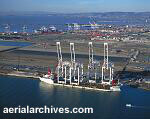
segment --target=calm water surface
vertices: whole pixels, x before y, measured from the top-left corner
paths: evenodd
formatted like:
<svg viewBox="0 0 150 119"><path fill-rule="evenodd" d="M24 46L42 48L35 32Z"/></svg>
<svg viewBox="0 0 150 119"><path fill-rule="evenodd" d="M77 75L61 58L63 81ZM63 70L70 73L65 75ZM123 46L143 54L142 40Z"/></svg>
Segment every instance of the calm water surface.
<svg viewBox="0 0 150 119"><path fill-rule="evenodd" d="M56 26L59 30L67 30L67 25L64 24L70 23L68 24L72 23L85 24L89 24L89 21L93 22L92 21L90 17L75 17L71 16L55 15L53 15L49 16L45 15L40 16L36 15L31 16L33 15L21 16L12 15L8 16L0 16L0 32L4 32L6 24L9 24L10 28L10 31L13 31L22 32L22 28L25 24L27 27L27 32L32 32L36 29L38 29L43 26L48 26L52 25ZM144 21L136 20L119 19L113 19L108 18L108 19L103 18L99 18L94 20L99 24L107 24L123 25L127 25L132 24L130 25L140 24L144 25L143 24ZM86 29L84 28L80 27L82 28L80 29ZM90 28L85 28L88 29Z"/></svg>
<svg viewBox="0 0 150 119"><path fill-rule="evenodd" d="M0 115L0 119L56 119L110 119L150 119L150 92L141 90L142 89L133 89L125 86L123 87L121 92L107 92L91 91L79 89L64 88L59 86L52 86L41 82L37 80L32 80L25 78L10 77L4 76L0 76L0 108L1 110ZM3 107L18 107L19 105L24 106L40 107L45 105L50 106L52 105L56 107L67 107L71 108L76 107L93 107L95 113L91 114L29 114L2 114L2 111ZM133 105L135 107L129 108L124 105L128 104L128 103Z"/></svg>
<svg viewBox="0 0 150 119"><path fill-rule="evenodd" d="M28 42L22 42L8 41L0 41L0 46L14 46L23 47L32 45L32 43Z"/></svg>

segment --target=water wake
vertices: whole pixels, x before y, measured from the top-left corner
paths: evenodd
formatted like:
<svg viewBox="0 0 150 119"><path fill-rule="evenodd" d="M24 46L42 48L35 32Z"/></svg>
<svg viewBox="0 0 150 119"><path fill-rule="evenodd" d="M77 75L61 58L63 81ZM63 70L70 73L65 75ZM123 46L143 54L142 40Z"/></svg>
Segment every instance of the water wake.
<svg viewBox="0 0 150 119"><path fill-rule="evenodd" d="M139 108L146 109L150 109L150 107L142 106L137 106L129 104L126 104L126 107L131 108Z"/></svg>

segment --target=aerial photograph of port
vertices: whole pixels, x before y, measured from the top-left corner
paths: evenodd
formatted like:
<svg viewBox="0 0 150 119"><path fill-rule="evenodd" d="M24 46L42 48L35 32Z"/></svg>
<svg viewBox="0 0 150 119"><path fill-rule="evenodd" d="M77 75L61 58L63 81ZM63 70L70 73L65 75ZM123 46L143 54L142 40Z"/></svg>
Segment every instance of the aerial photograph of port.
<svg viewBox="0 0 150 119"><path fill-rule="evenodd" d="M150 119L150 0L61 0L57 0L53 1L47 0L0 0L0 119Z"/></svg>

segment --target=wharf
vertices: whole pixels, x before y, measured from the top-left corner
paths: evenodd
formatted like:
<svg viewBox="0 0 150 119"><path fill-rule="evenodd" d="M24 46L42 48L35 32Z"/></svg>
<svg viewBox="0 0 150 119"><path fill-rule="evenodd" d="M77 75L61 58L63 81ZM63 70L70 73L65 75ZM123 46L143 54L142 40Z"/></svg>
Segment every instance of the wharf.
<svg viewBox="0 0 150 119"><path fill-rule="evenodd" d="M37 75L33 73L24 72L18 71L14 71L6 74L9 76L13 76L22 77L35 79L39 79L39 76L35 76Z"/></svg>
<svg viewBox="0 0 150 119"><path fill-rule="evenodd" d="M95 86L91 87L91 86L87 84L85 85L86 84L76 85L71 85L65 84L53 83L55 84L50 84L56 86L60 86L72 88L75 88L87 90L91 90L100 91L110 92L114 91L112 90L107 87L108 88L103 88L100 86ZM37 74L28 72L18 71L11 71L13 72L4 73L0 73L1 75L5 75L12 76L21 77L30 78L34 80L39 80L39 76Z"/></svg>

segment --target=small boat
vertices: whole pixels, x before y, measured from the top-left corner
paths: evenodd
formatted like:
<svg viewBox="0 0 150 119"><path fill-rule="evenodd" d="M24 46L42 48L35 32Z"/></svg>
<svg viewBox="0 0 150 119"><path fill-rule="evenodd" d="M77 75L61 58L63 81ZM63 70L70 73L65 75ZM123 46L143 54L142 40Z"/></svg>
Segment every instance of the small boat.
<svg viewBox="0 0 150 119"><path fill-rule="evenodd" d="M48 71L48 74L44 75L43 77L39 77L40 81L50 84L54 84L54 82L51 72L50 68Z"/></svg>
<svg viewBox="0 0 150 119"><path fill-rule="evenodd" d="M132 107L132 105L130 104L126 104L126 107Z"/></svg>

